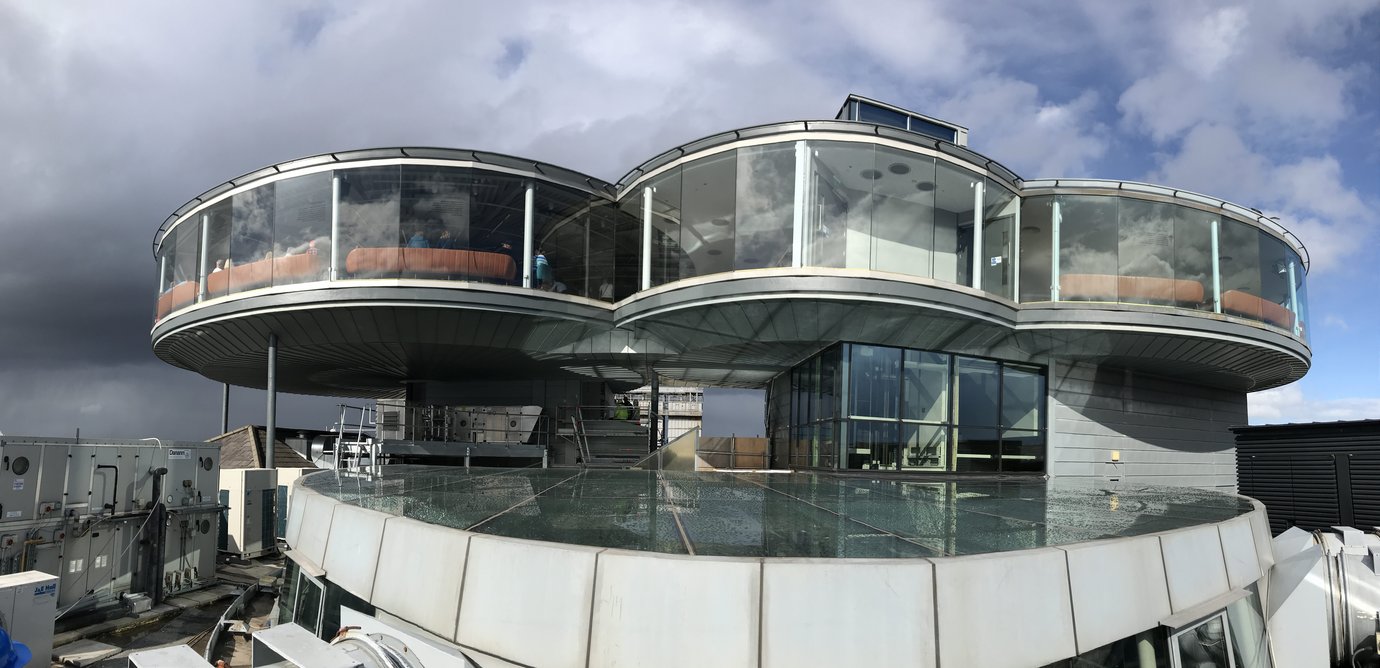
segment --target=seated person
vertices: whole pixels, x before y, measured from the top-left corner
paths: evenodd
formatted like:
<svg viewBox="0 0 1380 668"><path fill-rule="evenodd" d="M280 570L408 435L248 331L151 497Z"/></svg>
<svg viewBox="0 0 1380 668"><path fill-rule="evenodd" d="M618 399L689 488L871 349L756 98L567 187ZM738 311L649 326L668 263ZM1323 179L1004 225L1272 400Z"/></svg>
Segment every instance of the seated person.
<svg viewBox="0 0 1380 668"><path fill-rule="evenodd" d="M429 248L430 245L421 230L417 230L408 240L407 247L412 248Z"/></svg>

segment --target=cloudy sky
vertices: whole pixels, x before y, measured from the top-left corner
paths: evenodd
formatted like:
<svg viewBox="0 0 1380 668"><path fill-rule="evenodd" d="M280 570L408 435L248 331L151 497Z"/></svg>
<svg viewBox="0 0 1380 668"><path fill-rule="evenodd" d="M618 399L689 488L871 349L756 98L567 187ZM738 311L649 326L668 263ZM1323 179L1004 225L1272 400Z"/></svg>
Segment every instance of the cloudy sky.
<svg viewBox="0 0 1380 668"><path fill-rule="evenodd" d="M320 152L387 145L432 145L486 149L562 164L610 180L656 152L716 131L777 120L831 117L847 92L861 93L969 126L974 147L1028 178L1085 176L1148 181L1217 195L1276 215L1305 241L1314 260L1310 280L1313 369L1301 383L1251 396L1253 422L1380 417L1380 305L1374 273L1380 261L1380 0L1253 0L1238 4L1196 1L1015 3L971 0L674 2L322 2L301 0L221 3L0 1L0 431L10 434L206 438L219 426L219 385L155 360L148 339L155 283L151 236L170 211L210 186L268 164ZM280 410L290 424L316 428L331 422L331 400L284 396ZM262 392L234 391L232 424L263 419Z"/></svg>

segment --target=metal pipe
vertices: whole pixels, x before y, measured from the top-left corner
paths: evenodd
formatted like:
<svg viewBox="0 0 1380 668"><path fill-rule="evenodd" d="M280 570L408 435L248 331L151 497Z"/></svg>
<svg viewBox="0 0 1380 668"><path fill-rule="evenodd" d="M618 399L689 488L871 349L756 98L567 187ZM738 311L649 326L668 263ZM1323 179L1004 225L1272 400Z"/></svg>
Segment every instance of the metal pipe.
<svg viewBox="0 0 1380 668"><path fill-rule="evenodd" d="M118 489L119 470L117 466L106 464L99 464L95 467L98 471L101 469L110 469L114 470L114 478L111 493L111 503L107 506L113 513L116 508Z"/></svg>
<svg viewBox="0 0 1380 668"><path fill-rule="evenodd" d="M221 415L221 434L228 433L229 405L229 383L223 383Z"/></svg>
<svg viewBox="0 0 1380 668"><path fill-rule="evenodd" d="M276 362L278 341L276 334L271 333L268 340L267 363L267 374L266 439L264 460L266 468L275 468L276 419L276 386L277 377Z"/></svg>

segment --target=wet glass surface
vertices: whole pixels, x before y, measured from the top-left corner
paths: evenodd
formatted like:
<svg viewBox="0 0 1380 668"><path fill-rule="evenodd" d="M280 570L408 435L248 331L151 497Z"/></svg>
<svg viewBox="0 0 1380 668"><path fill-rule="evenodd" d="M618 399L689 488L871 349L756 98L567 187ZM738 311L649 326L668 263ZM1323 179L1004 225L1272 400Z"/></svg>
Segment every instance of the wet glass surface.
<svg viewBox="0 0 1380 668"><path fill-rule="evenodd" d="M376 474L329 470L304 477L302 485L350 504L444 526L494 535L613 548L714 556L892 558L963 555L1061 545L1092 540L1148 534L1219 522L1250 512L1249 500L1206 490L1073 480L1014 479L928 480L805 473L664 472L633 470L522 469L386 466Z"/></svg>

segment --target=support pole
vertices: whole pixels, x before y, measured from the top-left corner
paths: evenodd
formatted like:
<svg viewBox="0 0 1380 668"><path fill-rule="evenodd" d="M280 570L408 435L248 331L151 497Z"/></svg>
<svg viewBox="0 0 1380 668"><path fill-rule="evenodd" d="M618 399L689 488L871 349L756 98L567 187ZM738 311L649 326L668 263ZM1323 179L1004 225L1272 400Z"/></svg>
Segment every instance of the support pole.
<svg viewBox="0 0 1380 668"><path fill-rule="evenodd" d="M1057 197L1053 203L1051 253L1051 283L1050 287L1051 301L1060 301L1060 241L1062 218L1061 206Z"/></svg>
<svg viewBox="0 0 1380 668"><path fill-rule="evenodd" d="M971 245L973 250L971 286L978 289L982 289L982 273L986 264L983 229L984 209L984 183L976 180L973 184L974 203L973 222L973 239Z"/></svg>
<svg viewBox="0 0 1380 668"><path fill-rule="evenodd" d="M525 190L524 200L523 237L523 266L522 287L527 288L533 287L532 280L534 245L534 186L533 182L527 182Z"/></svg>
<svg viewBox="0 0 1380 668"><path fill-rule="evenodd" d="M209 272L208 268L209 250L209 214L203 214L201 218L200 253L199 261L198 278L199 284L197 297L197 301L204 301L207 297L207 287Z"/></svg>
<svg viewBox="0 0 1380 668"><path fill-rule="evenodd" d="M792 228L792 257L791 266L797 268L805 266L805 232L807 224L807 210L810 200L806 193L809 182L810 156L805 140L798 140L796 144L796 157Z"/></svg>
<svg viewBox="0 0 1380 668"><path fill-rule="evenodd" d="M646 290L651 288L652 249L652 240L653 192L651 187L645 187L643 191L642 232L642 260L640 281L641 289Z"/></svg>
<svg viewBox="0 0 1380 668"><path fill-rule="evenodd" d="M1221 313L1220 259L1219 236L1219 221L1214 219L1211 223L1212 293L1213 312Z"/></svg>
<svg viewBox="0 0 1380 668"><path fill-rule="evenodd" d="M221 434L228 433L229 405L229 389L230 387L228 383L223 383L221 414Z"/></svg>
<svg viewBox="0 0 1380 668"><path fill-rule="evenodd" d="M267 360L267 404L265 458L265 468L275 468L276 419L276 360L278 343L276 334L269 334Z"/></svg>
<svg viewBox="0 0 1380 668"><path fill-rule="evenodd" d="M340 239L339 223L341 182L341 177L337 174L332 179L331 224L331 235L328 279L333 281L340 279L339 245Z"/></svg>
<svg viewBox="0 0 1380 668"><path fill-rule="evenodd" d="M651 369L650 394L650 399L647 418L649 439L649 453L657 451L659 444L659 378L654 369Z"/></svg>

